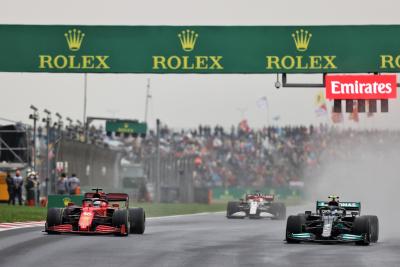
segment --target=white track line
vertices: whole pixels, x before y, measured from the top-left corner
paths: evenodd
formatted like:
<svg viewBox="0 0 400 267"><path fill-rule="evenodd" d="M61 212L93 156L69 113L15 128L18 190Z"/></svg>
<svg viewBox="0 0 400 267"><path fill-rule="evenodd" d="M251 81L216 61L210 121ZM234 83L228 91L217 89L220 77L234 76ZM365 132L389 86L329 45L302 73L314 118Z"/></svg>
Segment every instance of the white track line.
<svg viewBox="0 0 400 267"><path fill-rule="evenodd" d="M0 232L3 231L11 230L15 229L28 228L33 227L44 226L45 222L46 221L30 221L28 222L23 222L5 223L0 223Z"/></svg>
<svg viewBox="0 0 400 267"><path fill-rule="evenodd" d="M198 216L207 215L225 213L225 211L221 211L217 212L205 212L189 214L175 215L166 216L152 217L147 218L147 220L159 220L163 219L178 218L183 217Z"/></svg>
<svg viewBox="0 0 400 267"><path fill-rule="evenodd" d="M41 226L44 227L45 221L30 221L28 222L22 222L4 223L0 223L0 232L9 230L26 228L37 227ZM177 215L166 216L154 217L150 217L146 219L148 220L158 220L169 219L186 217L195 216L200 216L205 215L216 214L225 213L222 211L220 212L206 212L189 214Z"/></svg>

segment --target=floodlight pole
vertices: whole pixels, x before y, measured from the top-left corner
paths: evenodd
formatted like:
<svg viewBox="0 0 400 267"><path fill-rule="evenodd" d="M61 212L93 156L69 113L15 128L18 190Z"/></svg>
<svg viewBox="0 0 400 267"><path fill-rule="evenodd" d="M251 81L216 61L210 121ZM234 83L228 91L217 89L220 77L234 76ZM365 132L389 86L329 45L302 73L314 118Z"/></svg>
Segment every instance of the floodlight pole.
<svg viewBox="0 0 400 267"><path fill-rule="evenodd" d="M88 129L86 127L86 121L87 103L87 73L84 73L84 100L83 115L83 119L84 131L85 143L87 140L87 133Z"/></svg>
<svg viewBox="0 0 400 267"><path fill-rule="evenodd" d="M267 116L267 128L270 127L270 107L269 103L268 98L266 98L267 104L266 108Z"/></svg>
<svg viewBox="0 0 400 267"><path fill-rule="evenodd" d="M46 123L46 137L47 141L46 150L46 165L47 167L46 174L47 194L48 196L51 191L52 191L54 184L53 186L53 182L50 178L50 164L49 155L50 135L50 129L51 117L51 113L49 110L45 109L44 110L44 111L47 115L47 117L42 121ZM49 185L50 183L50 187Z"/></svg>
<svg viewBox="0 0 400 267"><path fill-rule="evenodd" d="M160 121L158 118L156 121L156 185L155 187L156 191L155 198L155 202L158 203L161 201L161 192L160 179L160 165L161 161L160 156Z"/></svg>
<svg viewBox="0 0 400 267"><path fill-rule="evenodd" d="M33 153L32 162L33 160L32 167L35 172L36 170L36 125L37 121L39 118L38 109L33 105L30 106L30 107L33 111L29 118L33 120Z"/></svg>
<svg viewBox="0 0 400 267"><path fill-rule="evenodd" d="M146 100L145 98L145 112L144 121L147 125L148 111L148 106L149 98L151 97L150 92L150 78L148 78L147 81Z"/></svg>

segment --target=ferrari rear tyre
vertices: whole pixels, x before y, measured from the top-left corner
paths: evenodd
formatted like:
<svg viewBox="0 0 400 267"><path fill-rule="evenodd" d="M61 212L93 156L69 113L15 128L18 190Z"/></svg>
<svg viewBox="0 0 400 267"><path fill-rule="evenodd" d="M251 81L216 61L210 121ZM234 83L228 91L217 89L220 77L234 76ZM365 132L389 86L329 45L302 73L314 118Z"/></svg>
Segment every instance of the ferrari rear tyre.
<svg viewBox="0 0 400 267"><path fill-rule="evenodd" d="M128 236L130 230L129 229L128 211L126 210L115 210L112 216L112 225L119 228L123 227L124 224L125 226L126 232L125 234L117 233L116 235Z"/></svg>
<svg viewBox="0 0 400 267"><path fill-rule="evenodd" d="M364 240L356 242L356 245L366 245L366 246L370 244L372 238L371 237L371 225L370 218L367 216L362 216L355 218L355 219L353 223L353 233L357 235L365 235L365 236Z"/></svg>
<svg viewBox="0 0 400 267"><path fill-rule="evenodd" d="M239 202L229 201L231 202L228 202L227 206L227 210L226 217L229 219L236 218L235 216L231 216L235 213L240 211L238 207L239 206Z"/></svg>
<svg viewBox="0 0 400 267"><path fill-rule="evenodd" d="M302 227L305 222L305 216L301 215L292 215L287 218L286 234L286 242L289 243L300 243L300 241L293 239L288 235L291 234L295 234L302 233Z"/></svg>
<svg viewBox="0 0 400 267"><path fill-rule="evenodd" d="M130 227L129 232L132 234L143 234L145 230L145 223L146 219L144 210L141 208L133 208L129 209L129 217Z"/></svg>

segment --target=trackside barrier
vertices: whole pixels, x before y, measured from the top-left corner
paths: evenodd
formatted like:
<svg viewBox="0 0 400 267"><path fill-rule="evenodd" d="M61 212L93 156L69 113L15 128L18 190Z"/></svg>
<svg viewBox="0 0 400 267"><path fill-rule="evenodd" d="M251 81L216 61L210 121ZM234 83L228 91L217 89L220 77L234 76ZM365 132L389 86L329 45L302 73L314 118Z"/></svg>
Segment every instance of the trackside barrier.
<svg viewBox="0 0 400 267"><path fill-rule="evenodd" d="M205 187L203 188L194 188L194 202L197 203L210 204L211 202L211 201L210 197L212 196L211 189Z"/></svg>
<svg viewBox="0 0 400 267"><path fill-rule="evenodd" d="M48 203L47 207L50 208L62 208L68 206L68 203L72 202L78 205L81 205L83 198L84 198L83 195L49 195L48 198Z"/></svg>
<svg viewBox="0 0 400 267"><path fill-rule="evenodd" d="M212 190L213 201L227 201L236 200L244 197L245 193L252 193L257 190L263 193L276 195L280 199L286 199L292 197L302 197L303 195L302 189L296 188L286 187L274 188L268 187L262 188L240 187L230 187L226 188L222 187L213 187Z"/></svg>

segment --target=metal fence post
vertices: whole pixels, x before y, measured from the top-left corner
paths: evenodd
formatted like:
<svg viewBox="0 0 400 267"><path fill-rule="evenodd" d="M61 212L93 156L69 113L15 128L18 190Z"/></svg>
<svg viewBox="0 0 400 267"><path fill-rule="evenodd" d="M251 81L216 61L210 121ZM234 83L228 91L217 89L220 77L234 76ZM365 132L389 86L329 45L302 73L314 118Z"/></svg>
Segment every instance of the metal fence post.
<svg viewBox="0 0 400 267"><path fill-rule="evenodd" d="M160 203L161 198L160 175L160 166L161 162L160 157L160 121L158 118L156 121L156 183L155 187L156 191L156 202Z"/></svg>

